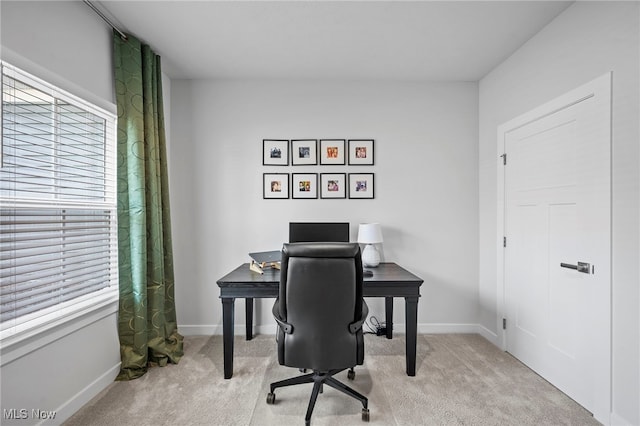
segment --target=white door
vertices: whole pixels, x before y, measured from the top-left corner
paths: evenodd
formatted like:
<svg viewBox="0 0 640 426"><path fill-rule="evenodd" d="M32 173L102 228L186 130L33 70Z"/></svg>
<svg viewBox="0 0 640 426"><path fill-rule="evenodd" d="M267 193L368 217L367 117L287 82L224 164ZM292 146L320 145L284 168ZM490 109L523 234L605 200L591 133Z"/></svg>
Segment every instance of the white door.
<svg viewBox="0 0 640 426"><path fill-rule="evenodd" d="M503 166L504 214L504 308L506 323L506 350L594 414L599 419L608 421L609 406L610 336L610 227L610 98L610 74L602 77L500 127L506 162Z"/></svg>

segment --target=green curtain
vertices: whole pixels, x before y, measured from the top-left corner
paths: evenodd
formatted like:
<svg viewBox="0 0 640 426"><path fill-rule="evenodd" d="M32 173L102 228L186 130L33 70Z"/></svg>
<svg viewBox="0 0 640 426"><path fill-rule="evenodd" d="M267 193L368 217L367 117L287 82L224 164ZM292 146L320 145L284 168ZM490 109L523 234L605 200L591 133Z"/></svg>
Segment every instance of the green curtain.
<svg viewBox="0 0 640 426"><path fill-rule="evenodd" d="M120 295L118 324L122 364L117 380L135 379L145 374L149 365L165 366L168 362L178 363L183 353L183 339L177 329L174 295L174 281L169 202L160 59L151 49L131 35L124 41L114 30L114 66L116 97L118 116L117 151L119 275Z"/></svg>

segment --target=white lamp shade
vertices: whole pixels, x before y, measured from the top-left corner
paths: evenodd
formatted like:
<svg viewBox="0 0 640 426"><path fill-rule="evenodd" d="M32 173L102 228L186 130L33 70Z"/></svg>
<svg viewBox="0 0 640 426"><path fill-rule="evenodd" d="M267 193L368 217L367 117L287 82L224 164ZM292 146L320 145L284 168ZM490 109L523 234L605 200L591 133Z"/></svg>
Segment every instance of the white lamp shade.
<svg viewBox="0 0 640 426"><path fill-rule="evenodd" d="M376 223L371 223L367 224L360 224L358 231L358 242L364 244L373 244L382 243L383 239L380 224Z"/></svg>

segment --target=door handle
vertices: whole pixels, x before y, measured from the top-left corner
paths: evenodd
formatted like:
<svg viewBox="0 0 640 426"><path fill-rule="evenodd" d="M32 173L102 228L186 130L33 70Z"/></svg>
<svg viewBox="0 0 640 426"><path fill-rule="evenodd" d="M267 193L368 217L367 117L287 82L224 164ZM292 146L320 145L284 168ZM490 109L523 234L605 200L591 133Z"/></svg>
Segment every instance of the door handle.
<svg viewBox="0 0 640 426"><path fill-rule="evenodd" d="M578 271L579 272L589 274L593 273L593 268L591 264L584 262L577 262L577 265L570 264L564 263L560 263L560 266L564 268L573 269Z"/></svg>

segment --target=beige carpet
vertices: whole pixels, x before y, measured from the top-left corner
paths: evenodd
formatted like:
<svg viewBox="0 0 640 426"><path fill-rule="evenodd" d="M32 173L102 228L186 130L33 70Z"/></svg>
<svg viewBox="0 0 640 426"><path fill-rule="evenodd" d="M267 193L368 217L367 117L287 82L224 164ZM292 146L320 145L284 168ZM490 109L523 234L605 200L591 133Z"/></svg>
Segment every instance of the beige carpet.
<svg viewBox="0 0 640 426"><path fill-rule="evenodd" d="M355 381L348 381L344 372L335 377L369 397L370 425L598 425L589 412L509 355L477 335L418 335L416 377L409 377L405 375L404 336L398 335L392 340L367 334L365 342L365 364L357 368ZM257 336L249 342L238 336L235 341L234 376L229 380L223 380L222 336L185 337L185 355L180 364L153 368L143 377L134 381L113 383L66 422L66 426L112 425L303 425L312 384L276 389L276 405L266 405L269 383L299 374L297 370L278 365L275 353L276 344L273 336ZM324 392L319 396L312 418L312 425L362 425L360 403L326 386Z"/></svg>

